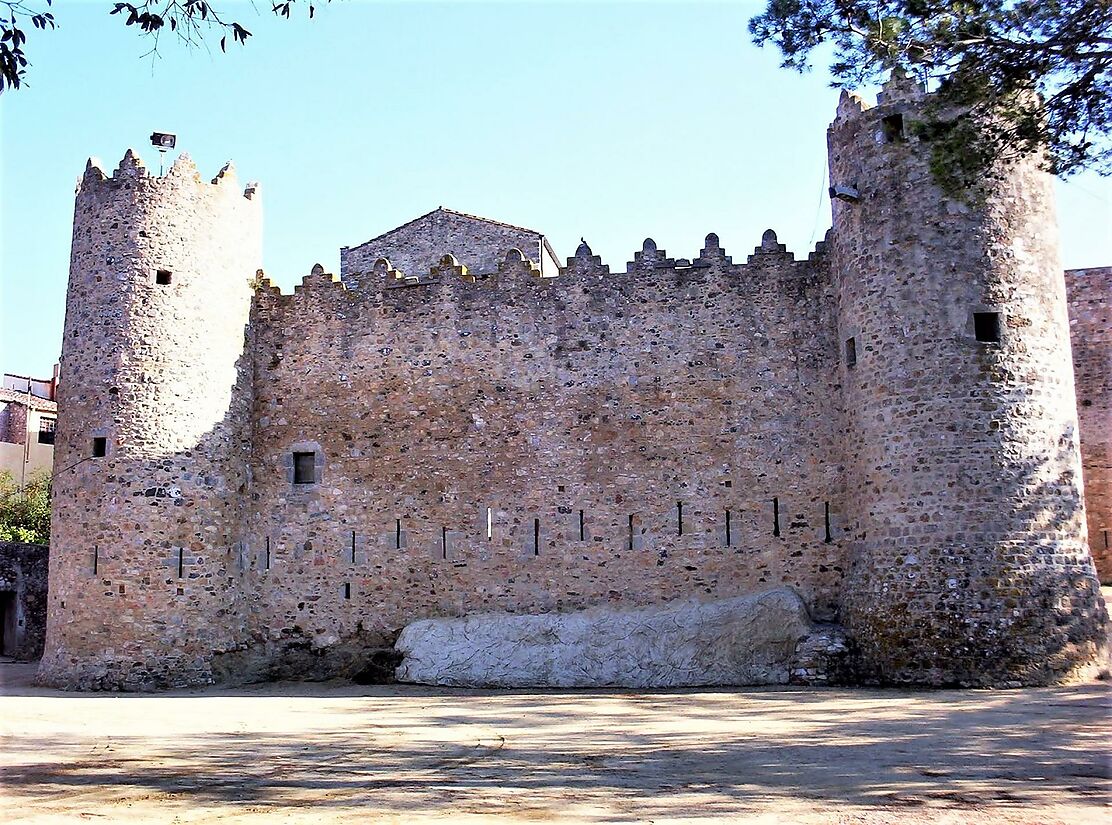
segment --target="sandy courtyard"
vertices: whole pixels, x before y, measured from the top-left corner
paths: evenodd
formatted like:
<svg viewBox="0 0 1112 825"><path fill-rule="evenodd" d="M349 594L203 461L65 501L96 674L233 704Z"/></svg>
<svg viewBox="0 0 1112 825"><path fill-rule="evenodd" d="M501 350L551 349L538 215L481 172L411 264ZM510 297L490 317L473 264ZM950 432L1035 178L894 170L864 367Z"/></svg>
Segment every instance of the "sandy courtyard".
<svg viewBox="0 0 1112 825"><path fill-rule="evenodd" d="M0 729L3 738L1 808L5 822L162 822L183 823L469 821L653 822L726 820L769 823L1094 823L1110 821L1109 688L1103 685L1002 692L927 692L761 689L645 693L592 691L528 693L289 683L232 690L207 689L152 695L67 694L31 687L28 665L1 664Z"/></svg>

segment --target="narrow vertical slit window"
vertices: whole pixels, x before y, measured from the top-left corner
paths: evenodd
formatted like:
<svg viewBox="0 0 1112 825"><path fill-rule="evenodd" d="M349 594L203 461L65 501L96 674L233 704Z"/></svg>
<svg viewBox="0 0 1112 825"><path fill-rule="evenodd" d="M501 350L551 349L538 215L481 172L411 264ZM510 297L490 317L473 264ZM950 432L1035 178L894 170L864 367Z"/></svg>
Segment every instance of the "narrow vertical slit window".
<svg viewBox="0 0 1112 825"><path fill-rule="evenodd" d="M486 537L488 541L492 541L493 533L493 517L492 508L488 507L486 510Z"/></svg>
<svg viewBox="0 0 1112 825"><path fill-rule="evenodd" d="M539 556L540 523L539 518L535 518L533 528L533 542L534 556Z"/></svg>
<svg viewBox="0 0 1112 825"><path fill-rule="evenodd" d="M401 549L401 527L400 518L396 520L396 524L395 539L396 549Z"/></svg>
<svg viewBox="0 0 1112 825"><path fill-rule="evenodd" d="M780 514L778 497L774 497L772 500L773 508L773 535L778 538L781 535L780 524Z"/></svg>
<svg viewBox="0 0 1112 825"><path fill-rule="evenodd" d="M631 513L628 517L628 550L633 552L634 546L634 517Z"/></svg>
<svg viewBox="0 0 1112 825"><path fill-rule="evenodd" d="M442 558L446 560L447 558L447 530L446 526L442 526Z"/></svg>
<svg viewBox="0 0 1112 825"><path fill-rule="evenodd" d="M824 519L825 537L824 539L825 543L832 543L831 523L830 504L828 501L824 503Z"/></svg>
<svg viewBox="0 0 1112 825"><path fill-rule="evenodd" d="M98 547L94 544L94 549L92 562L92 572L95 576L98 572L99 560L99 552Z"/></svg>
<svg viewBox="0 0 1112 825"><path fill-rule="evenodd" d="M178 554L177 577L182 578L183 577L184 561L184 549L179 547Z"/></svg>
<svg viewBox="0 0 1112 825"><path fill-rule="evenodd" d="M725 509L725 516L724 524L725 530L725 543L727 547L732 546L731 525L731 514L729 509Z"/></svg>
<svg viewBox="0 0 1112 825"><path fill-rule="evenodd" d="M354 530L351 533L350 559L353 565L356 561L356 534Z"/></svg>
<svg viewBox="0 0 1112 825"><path fill-rule="evenodd" d="M351 599L351 584L345 581L343 591L343 599Z"/></svg>
<svg viewBox="0 0 1112 825"><path fill-rule="evenodd" d="M683 503L677 500L677 536L683 536Z"/></svg>
<svg viewBox="0 0 1112 825"><path fill-rule="evenodd" d="M585 514L583 509L579 509L579 537L580 541L585 541Z"/></svg>
<svg viewBox="0 0 1112 825"><path fill-rule="evenodd" d="M269 571L271 564L271 545L269 535L265 540L265 569Z"/></svg>
<svg viewBox="0 0 1112 825"><path fill-rule="evenodd" d="M845 340L845 359L847 367L852 367L856 365L857 361L856 344L855 337L851 336Z"/></svg>

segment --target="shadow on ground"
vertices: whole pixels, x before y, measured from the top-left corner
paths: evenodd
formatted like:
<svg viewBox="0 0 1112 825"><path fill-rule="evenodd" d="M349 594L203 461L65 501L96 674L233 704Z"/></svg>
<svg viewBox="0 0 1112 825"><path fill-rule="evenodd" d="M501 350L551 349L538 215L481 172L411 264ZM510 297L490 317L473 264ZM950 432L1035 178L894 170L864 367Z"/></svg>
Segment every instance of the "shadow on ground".
<svg viewBox="0 0 1112 825"><path fill-rule="evenodd" d="M9 804L49 805L86 791L110 801L164 797L189 805L359 806L387 812L448 811L493 815L531 805L562 812L583 804L619 817L732 816L808 799L819 807L874 806L963 808L1004 805L1033 810L1063 803L1097 812L1109 801L1108 688L1096 685L1003 692L933 692L764 689L645 693L592 691L527 693L322 685L270 685L231 691L209 690L126 698L33 691L0 700L4 718L3 792ZM20 703L42 720L19 722Z"/></svg>

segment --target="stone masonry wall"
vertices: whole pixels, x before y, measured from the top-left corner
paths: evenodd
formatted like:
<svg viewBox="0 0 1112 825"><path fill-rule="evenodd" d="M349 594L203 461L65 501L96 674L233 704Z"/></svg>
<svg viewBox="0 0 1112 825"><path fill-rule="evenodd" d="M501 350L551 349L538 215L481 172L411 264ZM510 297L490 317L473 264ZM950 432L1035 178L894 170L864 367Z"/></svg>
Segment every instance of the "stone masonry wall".
<svg viewBox="0 0 1112 825"><path fill-rule="evenodd" d="M386 639L416 618L495 610L519 613L572 610L594 605L633 606L680 598L723 598L788 584L800 592L817 618L836 616L843 565L843 498L838 464L828 456L840 424L829 276L822 258L796 262L769 232L746 266L733 264L712 236L694 265L677 265L649 240L625 273L611 273L583 246L560 278L540 279L526 261L510 255L494 278L472 284L450 267L417 286L402 286L382 268L352 281L348 290L317 268L291 296L264 289L255 308L255 432L246 577L254 643L307 639L320 648L365 631ZM293 451L316 453L319 483L293 484L291 465Z"/></svg>
<svg viewBox="0 0 1112 825"><path fill-rule="evenodd" d="M92 162L79 186L61 362L67 380L60 385L52 530L48 639L39 677L48 684L103 688L137 688L208 681L212 652L236 647L245 623L236 572L249 451L250 371L239 372L254 278L261 258L261 212L252 186L245 192L227 166L212 183L202 181L188 156L182 155L165 177L153 177L130 151L110 179Z"/></svg>
<svg viewBox="0 0 1112 825"><path fill-rule="evenodd" d="M444 255L451 254L466 265L472 275L496 273L504 254L513 247L519 249L527 259L539 265L544 275L555 275L558 267L544 247L542 234L531 230L440 208L360 245L341 250L341 277L347 284L352 274L371 271L378 259L386 257L401 275L412 278L425 278Z"/></svg>
<svg viewBox="0 0 1112 825"><path fill-rule="evenodd" d="M542 277L548 250L540 233L441 209L341 255L342 281L317 267L287 296L258 275L261 217L254 186L241 190L228 167L209 185L183 155L165 177L153 178L130 151L112 177L90 163L77 195L60 386L44 683L67 687L134 689L232 679L351 673L415 619L495 612L565 612L598 606L624 609L684 599L723 599L789 586L816 620L846 624L852 678L885 683L1009 685L1046 683L1070 676L1097 656L1108 626L1086 537L1081 478L1084 449L1093 535L1107 528L1107 306L1098 276L1071 274L1080 430L1071 368L1067 306L1048 180L1031 165L1018 164L977 209L941 196L930 177L926 150L908 129L922 92L898 77L873 109L846 95L829 134L834 230L807 260L796 261L769 230L745 262L734 263L712 233L697 258L674 260L649 239L622 272L612 272L583 243L558 277ZM999 321L999 341L977 341L977 318L986 313Z"/></svg>
<svg viewBox="0 0 1112 825"><path fill-rule="evenodd" d="M26 405L13 401L0 402L4 405L0 408L0 441L7 443L24 444L28 434L27 417L28 409Z"/></svg>
<svg viewBox="0 0 1112 825"><path fill-rule="evenodd" d="M1057 680L1093 660L1105 636L1106 618L1091 558L1087 550L1067 312L1050 181L1032 160L1010 167L978 209L940 194L930 175L929 148L913 137L923 93L910 81L897 78L887 86L874 109L845 94L829 134L831 185L857 189L848 200L834 199L833 264L837 282L844 396L850 430L845 443L851 516L851 566L846 582L844 612L848 633L857 648L859 676L869 681L971 685L1030 684ZM975 313L997 313L999 341L977 340ZM849 338L855 340L856 364L844 355Z"/></svg>
<svg viewBox="0 0 1112 825"><path fill-rule="evenodd" d="M0 541L0 592L6 597L1 603L5 611L0 617L2 624L2 653L18 660L31 661L39 658L43 652L46 622L47 600L48 548L40 545Z"/></svg>
<svg viewBox="0 0 1112 825"><path fill-rule="evenodd" d="M1080 423L1081 447L1090 550L1102 582L1112 583L1112 427L1112 267L1067 270L1066 278L1078 415Z"/></svg>

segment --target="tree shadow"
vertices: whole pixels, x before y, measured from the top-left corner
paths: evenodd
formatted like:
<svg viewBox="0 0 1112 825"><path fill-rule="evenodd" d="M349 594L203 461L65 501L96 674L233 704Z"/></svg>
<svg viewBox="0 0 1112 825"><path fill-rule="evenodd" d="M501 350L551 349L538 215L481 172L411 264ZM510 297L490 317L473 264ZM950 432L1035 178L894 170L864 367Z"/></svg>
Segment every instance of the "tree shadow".
<svg viewBox="0 0 1112 825"><path fill-rule="evenodd" d="M522 694L390 687L320 689L313 700L265 690L146 696L166 716L210 710L209 699L237 697L243 708L242 731L221 731L206 723L183 735L90 735L73 739L60 760L33 736L15 733L6 740L5 790L10 801L47 802L96 788L111 798L166 794L193 805L368 806L385 813L468 809L490 814L526 801L565 804L570 798L649 817L683 816L721 817L788 799L808 799L832 806L931 806L955 809L984 804L1036 808L1070 799L1075 806L1107 805L1112 787L1105 730L1110 707L1105 685L996 693L960 692L755 690L645 693L584 691ZM117 698L68 697L59 701L77 702L94 717L104 702L133 715L147 712L142 697L120 704ZM266 731L250 728L267 719Z"/></svg>

